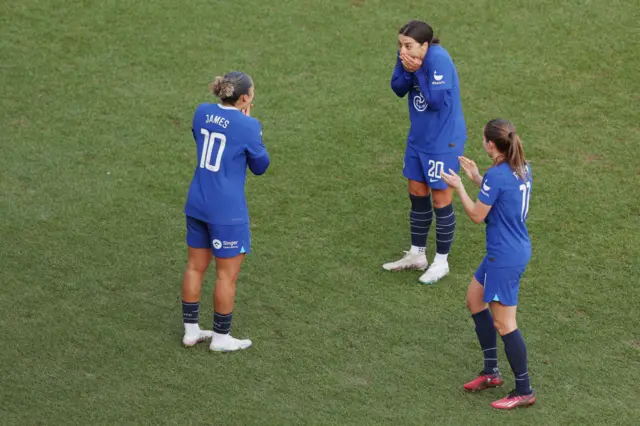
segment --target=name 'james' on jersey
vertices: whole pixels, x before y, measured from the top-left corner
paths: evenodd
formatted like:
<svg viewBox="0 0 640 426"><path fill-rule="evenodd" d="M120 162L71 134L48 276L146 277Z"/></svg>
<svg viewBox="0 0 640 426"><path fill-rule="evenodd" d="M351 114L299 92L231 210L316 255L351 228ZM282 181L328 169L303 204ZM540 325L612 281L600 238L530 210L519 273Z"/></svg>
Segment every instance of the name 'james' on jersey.
<svg viewBox="0 0 640 426"><path fill-rule="evenodd" d="M217 104L205 104L199 105L194 114L192 129L197 148L197 164L189 190L184 210L185 214L210 224L221 225L235 225L248 223L249 219L248 210L244 192L247 166L255 174L263 174L269 165L269 157L262 140L262 131L259 121L244 114L238 109Z"/></svg>

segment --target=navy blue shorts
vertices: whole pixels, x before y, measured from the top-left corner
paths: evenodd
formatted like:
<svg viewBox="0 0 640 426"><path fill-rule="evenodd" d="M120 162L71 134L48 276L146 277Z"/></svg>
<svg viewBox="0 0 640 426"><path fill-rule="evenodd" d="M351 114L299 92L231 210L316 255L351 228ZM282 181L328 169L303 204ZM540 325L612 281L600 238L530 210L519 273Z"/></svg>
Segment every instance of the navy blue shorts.
<svg viewBox="0 0 640 426"><path fill-rule="evenodd" d="M443 190L449 187L441 178L441 171L449 172L449 168L458 173L460 166L458 158L458 154L425 154L417 151L409 145L407 145L404 158L403 175L408 179L420 182L426 183L428 187L438 190Z"/></svg>
<svg viewBox="0 0 640 426"><path fill-rule="evenodd" d="M188 246L192 248L207 248L212 250L214 256L220 258L229 258L234 257L240 254L250 253L250 233L249 224L233 225L212 225L189 216L186 219L187 228L186 241Z"/></svg>
<svg viewBox="0 0 640 426"><path fill-rule="evenodd" d="M474 275L475 279L484 287L484 293L483 300L485 303L498 302L506 306L516 306L518 302L519 287L520 279L527 265L518 266L500 267L493 266L486 255Z"/></svg>

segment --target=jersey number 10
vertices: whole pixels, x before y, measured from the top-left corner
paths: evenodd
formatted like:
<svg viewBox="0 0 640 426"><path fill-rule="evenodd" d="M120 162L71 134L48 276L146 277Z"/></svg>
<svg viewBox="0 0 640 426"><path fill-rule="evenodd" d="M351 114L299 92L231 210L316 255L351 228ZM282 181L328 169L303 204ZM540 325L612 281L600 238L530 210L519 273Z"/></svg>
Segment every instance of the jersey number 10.
<svg viewBox="0 0 640 426"><path fill-rule="evenodd" d="M201 129L201 134L204 135L203 147L200 162L200 168L205 168L213 172L218 172L221 165L221 161L226 142L226 136L223 134L215 132L210 132L205 129ZM219 145L214 164L211 164L211 159L214 146L216 141L219 141Z"/></svg>
<svg viewBox="0 0 640 426"><path fill-rule="evenodd" d="M526 181L526 184L522 184L518 187L522 193L522 202L521 221L523 222L527 219L528 215L529 205L531 190L531 183Z"/></svg>

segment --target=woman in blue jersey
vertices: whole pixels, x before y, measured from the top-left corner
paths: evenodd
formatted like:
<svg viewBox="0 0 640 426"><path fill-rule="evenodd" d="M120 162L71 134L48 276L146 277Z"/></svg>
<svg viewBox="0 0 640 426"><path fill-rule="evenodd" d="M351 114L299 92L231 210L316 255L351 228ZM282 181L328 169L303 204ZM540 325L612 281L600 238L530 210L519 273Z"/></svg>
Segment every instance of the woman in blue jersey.
<svg viewBox="0 0 640 426"><path fill-rule="evenodd" d="M503 381L497 365L497 332L502 338L508 360L515 376L516 388L505 397L492 403L493 408L506 409L532 405L535 401L535 394L531 388L527 366L527 352L525 343L516 323L516 315L520 279L531 256L531 244L526 225L532 185L531 172L525 158L521 142L514 126L508 120L496 119L488 122L483 129L483 147L493 161L493 165L482 178L474 162L464 157L459 158L467 175L481 189L475 204L467 193L458 175L452 170L442 173L443 180L458 192L465 211L474 223L486 222L486 255L474 275L467 291L467 306L473 317L476 333L484 355L484 367L477 378L464 385L467 391L477 391L502 385Z"/></svg>
<svg viewBox="0 0 640 426"><path fill-rule="evenodd" d="M221 100L218 104L203 103L194 112L192 130L196 145L196 166L185 207L187 230L188 259L182 287L184 333L183 342L184 346L191 346L211 337L210 349L214 351L234 351L251 347L252 341L233 338L230 334L231 322L236 290L236 283L244 257L250 250L249 216L244 193L247 166L255 175L262 175L269 165L270 160L262 140L262 134L260 122L250 116L254 91L253 81L245 73L231 72L222 77L216 77L211 86L213 94ZM215 256L216 272L213 331L200 330L198 323L199 300L204 275L210 263Z"/></svg>
<svg viewBox="0 0 640 426"><path fill-rule="evenodd" d="M411 124L408 136L404 162L403 175L407 178L411 205L410 218L411 248L402 259L384 264L383 269L393 271L407 269L427 270L418 280L429 285L436 282L449 273L448 257L455 232L455 216L452 204L453 192L441 178L441 171L451 169L458 171L459 167L458 156L463 154L467 135L460 97L460 87L456 69L449 54L434 36L432 27L422 21L411 21L400 29L398 37L398 56L390 85L397 96L402 97L408 94L409 115ZM436 223L436 252L433 263L429 266L426 255L426 241L435 214Z"/></svg>

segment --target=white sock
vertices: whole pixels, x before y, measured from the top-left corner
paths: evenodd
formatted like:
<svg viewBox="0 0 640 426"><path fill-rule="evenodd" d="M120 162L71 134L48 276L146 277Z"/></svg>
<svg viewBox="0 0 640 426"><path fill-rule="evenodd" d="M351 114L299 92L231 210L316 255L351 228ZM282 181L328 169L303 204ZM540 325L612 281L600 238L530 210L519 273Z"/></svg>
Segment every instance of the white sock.
<svg viewBox="0 0 640 426"><path fill-rule="evenodd" d="M410 251L411 254L424 254L425 252L425 247L421 247L413 246L412 244Z"/></svg>
<svg viewBox="0 0 640 426"><path fill-rule="evenodd" d="M200 333L199 324L195 323L184 323L185 333L187 335L195 335Z"/></svg>
<svg viewBox="0 0 640 426"><path fill-rule="evenodd" d="M434 263L447 263L448 261L448 254L449 253L445 254L436 253L435 256L433 264Z"/></svg>
<svg viewBox="0 0 640 426"><path fill-rule="evenodd" d="M226 339L229 337L231 337L230 334L225 334L214 332L213 333L213 339L218 340L222 339Z"/></svg>

